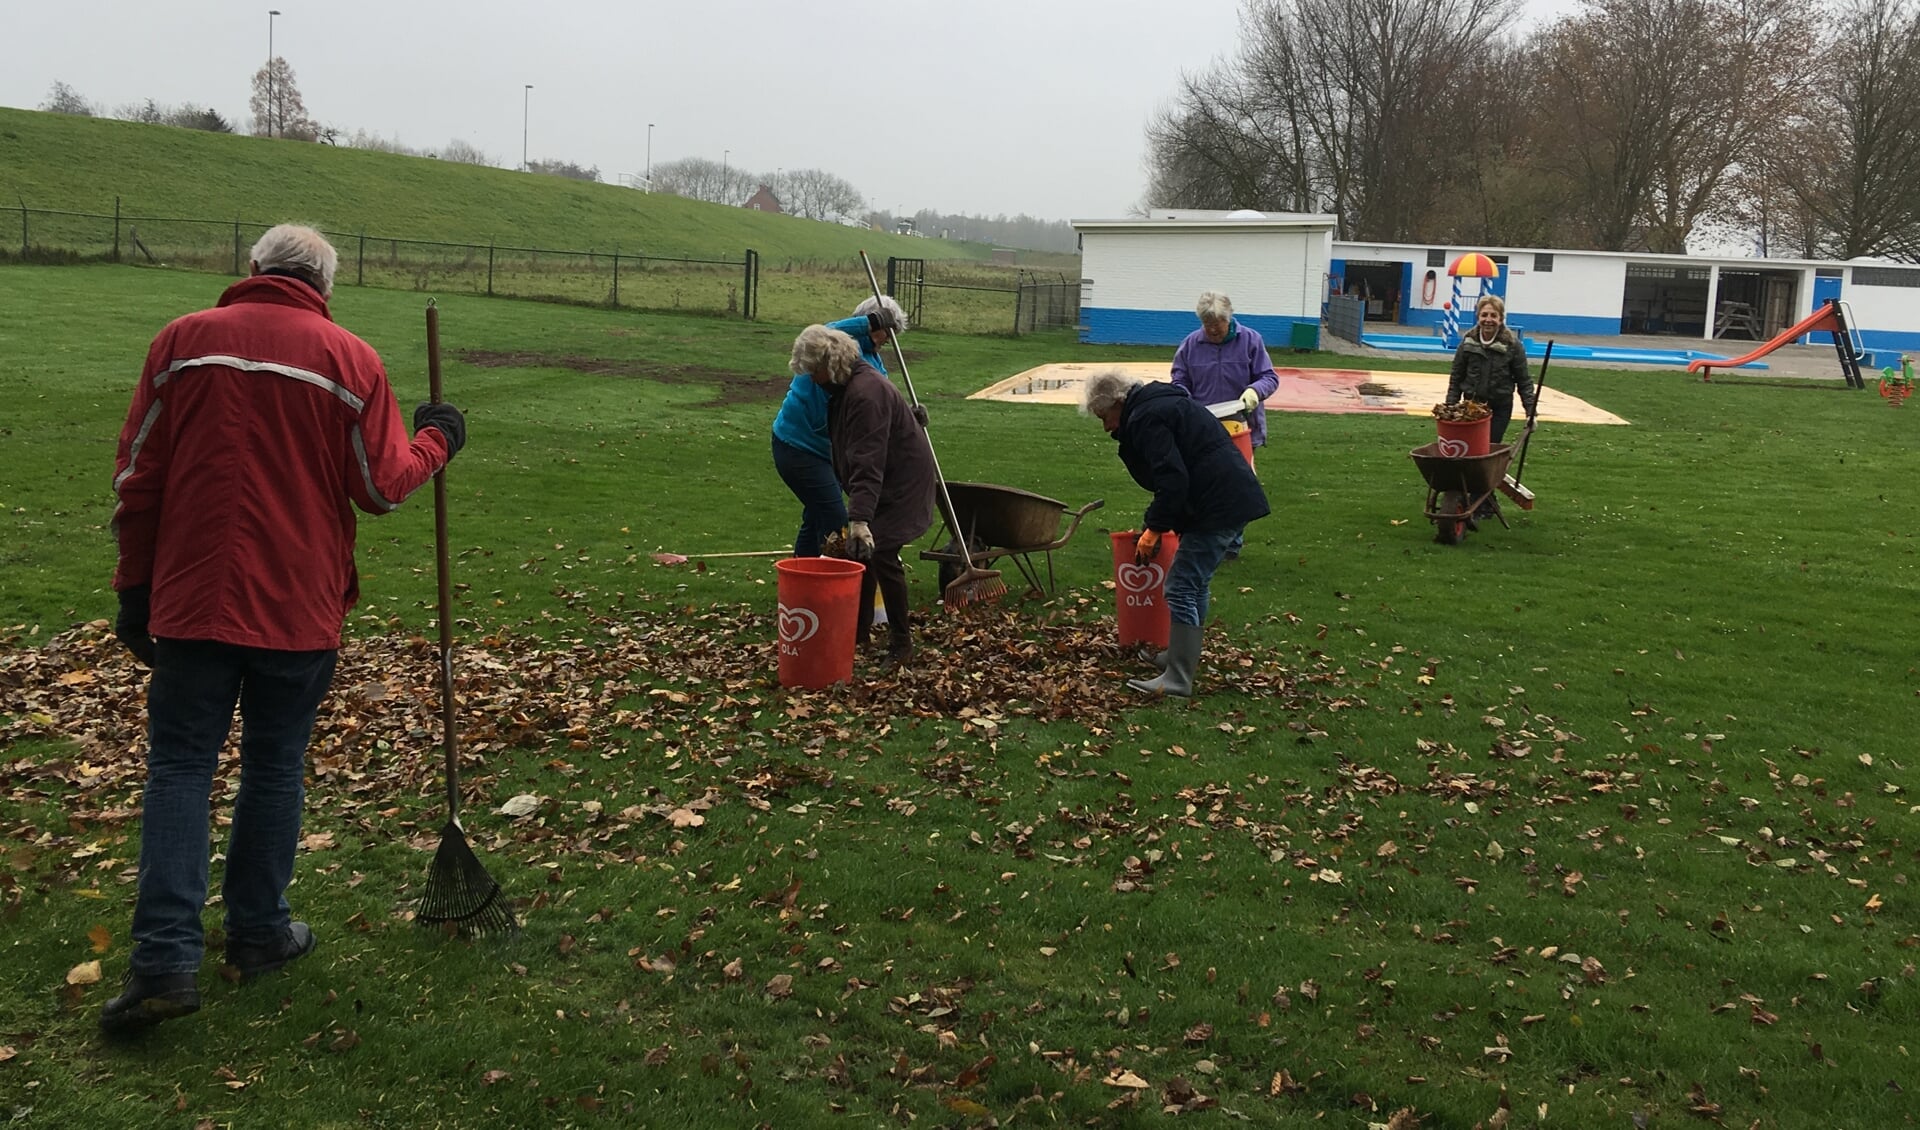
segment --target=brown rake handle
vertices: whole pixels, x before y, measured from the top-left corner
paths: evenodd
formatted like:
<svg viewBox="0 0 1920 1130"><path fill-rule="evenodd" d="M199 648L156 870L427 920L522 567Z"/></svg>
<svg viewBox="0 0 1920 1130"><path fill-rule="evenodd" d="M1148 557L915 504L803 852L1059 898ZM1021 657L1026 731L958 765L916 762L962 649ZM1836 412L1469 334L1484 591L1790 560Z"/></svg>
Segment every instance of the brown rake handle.
<svg viewBox="0 0 1920 1130"><path fill-rule="evenodd" d="M928 444L945 513L961 555L966 573L971 574L976 571L964 534L960 531L957 512L952 505L949 491L929 434ZM888 334L911 404L919 406L899 339L899 332L897 328ZM868 278L877 309L884 309L881 292L870 260L865 250L861 248L859 255Z"/></svg>
<svg viewBox="0 0 1920 1130"><path fill-rule="evenodd" d="M452 663L452 611L445 465L434 476L435 540L440 656L441 714L449 823L457 823L459 802ZM426 322L430 403L443 403L442 376L437 305L431 298L426 306Z"/></svg>

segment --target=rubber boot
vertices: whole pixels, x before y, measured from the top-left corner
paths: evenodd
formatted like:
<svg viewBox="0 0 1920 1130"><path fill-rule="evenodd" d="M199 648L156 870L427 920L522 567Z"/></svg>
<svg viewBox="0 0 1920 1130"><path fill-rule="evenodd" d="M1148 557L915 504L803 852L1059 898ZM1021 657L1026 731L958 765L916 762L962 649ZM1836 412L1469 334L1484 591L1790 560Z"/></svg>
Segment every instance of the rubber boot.
<svg viewBox="0 0 1920 1130"><path fill-rule="evenodd" d="M1151 680L1129 680L1127 685L1131 688L1146 693L1189 697L1193 691L1194 679L1202 648L1203 630L1201 626L1174 623L1170 627L1167 667L1161 676Z"/></svg>
<svg viewBox="0 0 1920 1130"><path fill-rule="evenodd" d="M1163 672L1167 669L1170 655L1169 650L1164 649L1156 652L1153 656L1151 660L1157 669Z"/></svg>

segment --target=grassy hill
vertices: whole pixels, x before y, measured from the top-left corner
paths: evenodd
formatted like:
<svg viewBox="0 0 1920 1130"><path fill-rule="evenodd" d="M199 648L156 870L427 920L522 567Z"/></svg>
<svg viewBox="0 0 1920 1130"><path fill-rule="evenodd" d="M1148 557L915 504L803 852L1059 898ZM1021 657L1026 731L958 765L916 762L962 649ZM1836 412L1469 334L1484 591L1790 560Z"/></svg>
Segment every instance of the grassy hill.
<svg viewBox="0 0 1920 1130"><path fill-rule="evenodd" d="M134 216L208 218L256 225L295 219L335 232L363 232L393 238L562 249L619 248L668 256L733 256L752 246L770 267L786 262L846 262L863 247L872 254L950 260L985 260L989 245L901 236L705 203L615 186L302 142L191 131L172 127L0 108L0 191L9 209L22 200L29 209L112 214L117 195L123 213Z"/></svg>

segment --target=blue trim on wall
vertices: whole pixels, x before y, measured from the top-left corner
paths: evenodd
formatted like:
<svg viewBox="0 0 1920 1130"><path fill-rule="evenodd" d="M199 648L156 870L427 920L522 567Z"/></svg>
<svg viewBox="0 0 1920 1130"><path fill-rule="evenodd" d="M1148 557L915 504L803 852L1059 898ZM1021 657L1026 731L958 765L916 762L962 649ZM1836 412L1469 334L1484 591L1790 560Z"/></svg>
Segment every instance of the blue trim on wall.
<svg viewBox="0 0 1920 1130"><path fill-rule="evenodd" d="M1527 336L1535 337L1554 334L1605 335L1619 336L1621 332L1620 318L1571 315L1553 315L1509 310L1509 321ZM1405 325L1438 328L1444 320L1444 310L1434 308L1408 310Z"/></svg>
<svg viewBox="0 0 1920 1130"><path fill-rule="evenodd" d="M1080 312L1081 331L1079 341L1091 343L1177 346L1200 325L1197 318L1191 310L1176 311L1083 307ZM1319 322L1315 318L1266 315L1244 315L1236 313L1236 320L1256 330L1270 349L1289 347L1293 326L1298 323L1315 327L1317 345Z"/></svg>
<svg viewBox="0 0 1920 1130"><path fill-rule="evenodd" d="M1864 348L1874 352L1895 351L1920 356L1920 332L1875 330L1858 330L1858 336Z"/></svg>

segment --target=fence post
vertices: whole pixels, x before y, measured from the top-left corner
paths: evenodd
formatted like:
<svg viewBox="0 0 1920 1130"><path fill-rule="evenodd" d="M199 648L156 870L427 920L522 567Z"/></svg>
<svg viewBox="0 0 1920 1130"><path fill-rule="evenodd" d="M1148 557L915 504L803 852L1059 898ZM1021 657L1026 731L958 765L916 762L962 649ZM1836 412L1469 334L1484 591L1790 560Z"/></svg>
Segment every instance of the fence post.
<svg viewBox="0 0 1920 1130"><path fill-rule="evenodd" d="M359 236L358 245L358 252L356 270L356 286L364 286L364 270L366 235L363 229Z"/></svg>
<svg viewBox="0 0 1920 1130"><path fill-rule="evenodd" d="M611 305L616 308L619 306L619 268L620 254L616 243L612 256L612 276Z"/></svg>
<svg viewBox="0 0 1920 1130"><path fill-rule="evenodd" d="M121 216L121 197L116 195L115 200L113 254L113 262L117 263L121 262L121 247L120 238Z"/></svg>
<svg viewBox="0 0 1920 1130"><path fill-rule="evenodd" d="M495 245L494 240L490 238L488 253L487 284L486 294L490 297L494 295L494 277Z"/></svg>
<svg viewBox="0 0 1920 1130"><path fill-rule="evenodd" d="M23 261L27 258L29 251L29 233L28 210L22 197L20 206L21 220L21 256Z"/></svg>
<svg viewBox="0 0 1920 1130"><path fill-rule="evenodd" d="M241 273L240 265L241 259L241 240L240 221L236 218L233 229L233 251L232 274L238 277Z"/></svg>
<svg viewBox="0 0 1920 1130"><path fill-rule="evenodd" d="M1014 314L1013 334L1018 337L1022 332L1022 321L1021 316L1024 302L1025 284L1017 281L1016 286L1016 306Z"/></svg>
<svg viewBox="0 0 1920 1130"><path fill-rule="evenodd" d="M755 320L757 310L758 252L748 247L745 252L743 264L742 313L746 320Z"/></svg>

